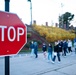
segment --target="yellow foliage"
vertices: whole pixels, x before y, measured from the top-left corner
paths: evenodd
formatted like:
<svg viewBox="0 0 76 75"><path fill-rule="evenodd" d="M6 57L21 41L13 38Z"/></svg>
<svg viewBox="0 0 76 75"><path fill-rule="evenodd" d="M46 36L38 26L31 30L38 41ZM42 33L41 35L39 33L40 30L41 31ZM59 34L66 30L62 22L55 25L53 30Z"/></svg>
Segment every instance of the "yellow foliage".
<svg viewBox="0 0 76 75"><path fill-rule="evenodd" d="M71 39L71 40L75 38L75 34L60 28L48 26L43 26L37 25L33 25L34 30L36 31L49 42L54 42L58 40L60 40Z"/></svg>

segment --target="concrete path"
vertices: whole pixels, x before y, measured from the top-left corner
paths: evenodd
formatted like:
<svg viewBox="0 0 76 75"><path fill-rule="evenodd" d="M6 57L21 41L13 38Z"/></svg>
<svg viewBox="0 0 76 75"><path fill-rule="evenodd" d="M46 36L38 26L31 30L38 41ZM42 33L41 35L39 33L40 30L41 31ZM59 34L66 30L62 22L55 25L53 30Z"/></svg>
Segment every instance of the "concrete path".
<svg viewBox="0 0 76 75"><path fill-rule="evenodd" d="M73 51L71 54L67 54L67 56L65 57L61 56L61 63L58 63L58 62L57 58L54 64L50 62L48 62L46 61L48 60L43 58L43 54L41 53L38 54L38 58L30 57L30 54L19 54L15 56L11 56L10 59L10 75L76 75L76 55ZM4 57L0 57L0 75L5 75L4 71L5 67L4 65L5 61L4 62Z"/></svg>

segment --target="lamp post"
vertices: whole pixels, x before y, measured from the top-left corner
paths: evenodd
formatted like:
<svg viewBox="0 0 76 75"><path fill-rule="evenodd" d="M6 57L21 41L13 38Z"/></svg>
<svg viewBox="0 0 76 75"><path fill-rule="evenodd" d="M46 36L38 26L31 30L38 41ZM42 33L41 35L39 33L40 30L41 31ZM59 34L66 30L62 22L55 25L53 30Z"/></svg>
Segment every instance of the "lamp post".
<svg viewBox="0 0 76 75"><path fill-rule="evenodd" d="M30 21L31 19L30 24L31 26L32 24L32 1L30 0L27 1L30 2Z"/></svg>
<svg viewBox="0 0 76 75"><path fill-rule="evenodd" d="M30 25L32 25L32 2L30 2L30 9L31 21Z"/></svg>
<svg viewBox="0 0 76 75"><path fill-rule="evenodd" d="M62 28L64 27L63 19L63 15L62 16L61 20ZM62 14L63 14L63 7L64 6L62 2L61 4Z"/></svg>

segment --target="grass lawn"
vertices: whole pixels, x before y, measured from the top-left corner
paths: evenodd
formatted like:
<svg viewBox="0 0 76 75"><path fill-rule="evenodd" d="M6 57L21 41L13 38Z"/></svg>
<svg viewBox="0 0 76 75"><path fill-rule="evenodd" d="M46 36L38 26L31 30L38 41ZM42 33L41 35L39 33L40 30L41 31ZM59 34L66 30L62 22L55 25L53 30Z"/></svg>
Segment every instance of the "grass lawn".
<svg viewBox="0 0 76 75"><path fill-rule="evenodd" d="M30 53L32 51L28 49L27 50L22 49L19 53ZM38 51L41 52L42 50L43 49L39 48Z"/></svg>

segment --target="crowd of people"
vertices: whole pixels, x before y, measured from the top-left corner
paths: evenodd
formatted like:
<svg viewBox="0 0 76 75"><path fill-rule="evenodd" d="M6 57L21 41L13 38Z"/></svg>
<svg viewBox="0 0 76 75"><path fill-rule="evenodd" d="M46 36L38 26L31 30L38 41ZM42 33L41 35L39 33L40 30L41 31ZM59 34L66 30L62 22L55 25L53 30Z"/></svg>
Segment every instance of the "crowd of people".
<svg viewBox="0 0 76 75"><path fill-rule="evenodd" d="M56 41L54 45L54 47L50 42L47 46L46 43L43 43L42 46L42 50L44 59L47 59L49 63L50 61L52 61L50 62L55 63L56 58L57 58L59 63L61 62L61 55L65 57L66 57L67 53L69 53L69 55L72 51L72 45L73 47L72 41L68 39L67 42L65 39L64 41L60 40ZM38 44L39 43L35 42L32 41L30 45L31 53L31 57L34 56L36 57L34 58L38 58ZM75 53L76 55L76 39L74 39L74 43Z"/></svg>

